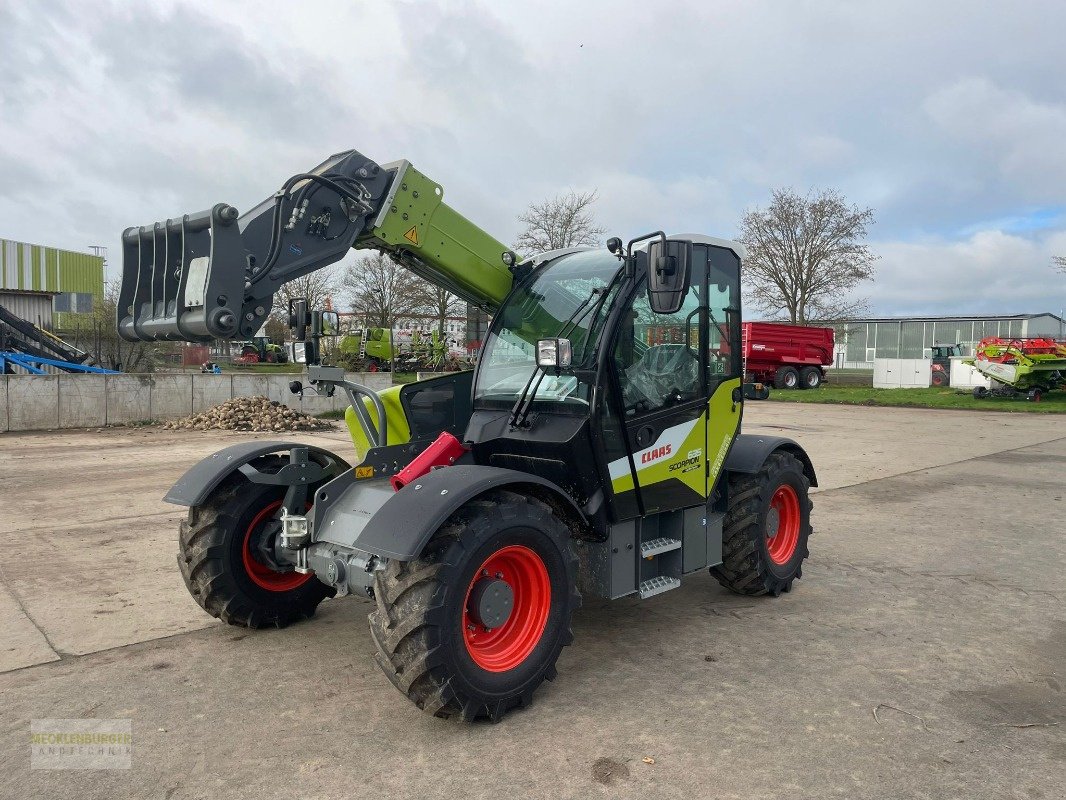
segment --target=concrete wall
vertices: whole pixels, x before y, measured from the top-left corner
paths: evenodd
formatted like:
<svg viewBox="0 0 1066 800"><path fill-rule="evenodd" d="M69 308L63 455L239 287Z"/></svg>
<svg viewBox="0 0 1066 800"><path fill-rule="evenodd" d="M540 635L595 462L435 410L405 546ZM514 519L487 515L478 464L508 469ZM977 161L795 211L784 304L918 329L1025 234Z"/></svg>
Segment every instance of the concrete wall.
<svg viewBox="0 0 1066 800"><path fill-rule="evenodd" d="M225 374L217 375L160 373L148 375L117 375L71 374L36 376L24 375L0 375L0 431L15 431L94 427L131 422L174 419L197 413L234 397L261 395L311 415L342 410L348 405L345 395L339 390L333 398L317 396L307 390L302 398L290 393L288 386L298 375ZM391 386L391 373L349 373L348 379L377 390Z"/></svg>

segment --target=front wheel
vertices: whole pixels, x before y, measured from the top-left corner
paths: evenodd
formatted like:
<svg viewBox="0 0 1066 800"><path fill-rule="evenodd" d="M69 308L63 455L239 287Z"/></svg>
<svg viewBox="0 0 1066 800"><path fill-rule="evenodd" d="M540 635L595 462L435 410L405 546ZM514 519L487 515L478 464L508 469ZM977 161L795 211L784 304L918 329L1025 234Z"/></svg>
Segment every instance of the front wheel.
<svg viewBox="0 0 1066 800"><path fill-rule="evenodd" d="M392 562L375 576L375 609L368 618L377 650L376 661L394 685L421 709L438 717L472 721L483 717L497 722L509 709L528 705L538 685L556 676L555 665L562 647L572 643L571 617L581 600L576 588L576 559L570 546L570 531L547 505L533 498L501 489L465 504L442 526L416 561Z"/></svg>
<svg viewBox="0 0 1066 800"><path fill-rule="evenodd" d="M295 621L311 617L322 600L335 594L335 590L319 581L312 574L302 574L270 563L269 554L273 548L273 539L280 529L279 517L286 487L252 483L236 471L214 490L204 503L190 509L188 519L180 524L178 564L185 584L198 604L212 616L230 624L251 628L284 627ZM287 461L277 456L268 456L256 464L263 473L277 471Z"/></svg>
<svg viewBox="0 0 1066 800"><path fill-rule="evenodd" d="M801 577L803 562L808 555L808 539L811 534L810 513L813 505L808 496L809 482L798 459L789 453L779 451L770 455L757 474L732 474L729 479L729 498L723 533L723 563L711 568L711 572L723 586L743 595L779 594L790 591L793 581Z"/></svg>

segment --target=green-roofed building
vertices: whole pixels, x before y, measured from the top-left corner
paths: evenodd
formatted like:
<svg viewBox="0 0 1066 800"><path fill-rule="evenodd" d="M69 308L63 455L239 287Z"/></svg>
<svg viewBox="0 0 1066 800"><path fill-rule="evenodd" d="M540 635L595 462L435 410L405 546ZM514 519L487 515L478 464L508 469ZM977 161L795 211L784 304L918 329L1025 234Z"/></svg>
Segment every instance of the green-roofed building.
<svg viewBox="0 0 1066 800"><path fill-rule="evenodd" d="M0 294L11 298L23 293L48 293L52 295L54 327L60 330L74 323L70 315L89 313L102 302L104 293L104 257L89 253L72 251L4 239L0 239Z"/></svg>

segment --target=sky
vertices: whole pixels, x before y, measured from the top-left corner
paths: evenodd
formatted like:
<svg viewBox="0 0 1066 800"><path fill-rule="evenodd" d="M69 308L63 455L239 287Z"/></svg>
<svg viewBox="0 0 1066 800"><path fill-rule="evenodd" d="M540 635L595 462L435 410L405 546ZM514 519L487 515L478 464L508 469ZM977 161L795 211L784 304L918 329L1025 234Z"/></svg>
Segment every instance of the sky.
<svg viewBox="0 0 1066 800"><path fill-rule="evenodd" d="M274 192L284 179L350 147L381 163L406 158L443 186L449 204L506 243L514 240L526 205L568 189L597 191L597 221L623 240L658 228L733 238L744 211L767 204L772 188L839 189L851 203L876 211L868 242L878 256L876 280L859 289L875 315L1059 312L1066 304L1066 277L1051 270L1052 256L1066 253L1066 4L1060 0L1011 2L770 0L515 2L508 0L421 2L211 2L60 0L0 0L0 237L69 248L108 247L110 274L118 275L121 230L228 202L244 211Z"/></svg>

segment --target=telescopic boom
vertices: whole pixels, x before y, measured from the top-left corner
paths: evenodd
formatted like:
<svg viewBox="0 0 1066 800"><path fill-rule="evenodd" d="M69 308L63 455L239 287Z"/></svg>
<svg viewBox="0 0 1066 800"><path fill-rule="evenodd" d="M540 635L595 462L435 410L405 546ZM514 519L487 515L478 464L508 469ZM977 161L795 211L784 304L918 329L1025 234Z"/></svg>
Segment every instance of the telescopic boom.
<svg viewBox="0 0 1066 800"><path fill-rule="evenodd" d="M404 161L380 165L352 149L332 156L309 172L291 176L273 196L244 214L222 202L205 211L123 231L123 264L117 319L119 335L130 341L177 340L194 342L252 337L270 314L274 296L282 284L339 261L351 248L380 250L429 281L492 314L511 289L513 256L506 246L443 203L443 189Z"/></svg>

